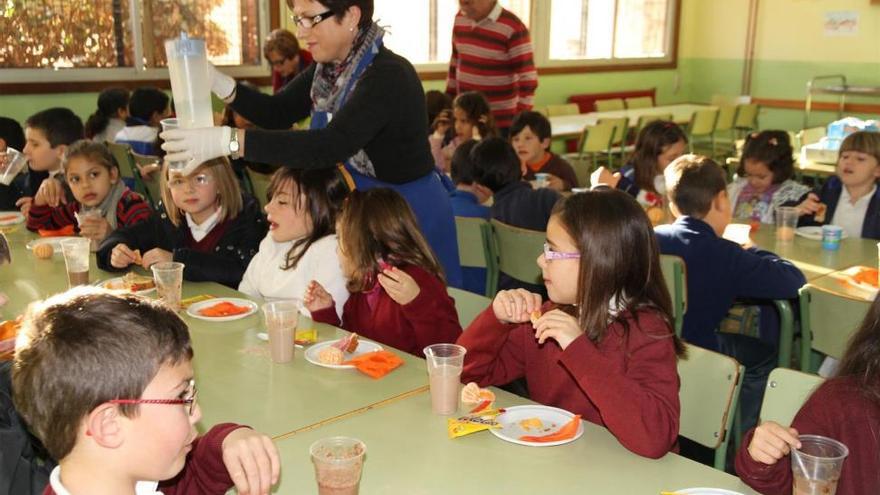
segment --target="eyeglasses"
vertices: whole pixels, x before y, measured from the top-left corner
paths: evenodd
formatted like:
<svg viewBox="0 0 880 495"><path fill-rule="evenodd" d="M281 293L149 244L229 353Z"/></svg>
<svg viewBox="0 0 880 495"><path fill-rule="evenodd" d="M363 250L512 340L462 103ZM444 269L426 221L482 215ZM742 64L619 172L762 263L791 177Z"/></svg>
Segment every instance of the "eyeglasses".
<svg viewBox="0 0 880 495"><path fill-rule="evenodd" d="M268 59L269 65L273 67L279 67L283 65L288 59L289 58L283 58L279 60L274 60Z"/></svg>
<svg viewBox="0 0 880 495"><path fill-rule="evenodd" d="M579 259L582 255L579 253L572 253L558 252L551 249L549 243L544 242L543 247L543 253L546 261L565 259Z"/></svg>
<svg viewBox="0 0 880 495"><path fill-rule="evenodd" d="M186 410L189 416L193 416L194 411L197 398L197 390L194 380L190 380L187 390L190 391L187 398L179 399L116 399L108 401L109 403L116 404L149 404L172 405L187 405Z"/></svg>
<svg viewBox="0 0 880 495"><path fill-rule="evenodd" d="M213 182L213 176L203 173L192 177L176 176L172 178L168 181L168 184L171 189L180 189L189 184L194 188L205 188Z"/></svg>
<svg viewBox="0 0 880 495"><path fill-rule="evenodd" d="M295 24L301 28L312 28L323 21L331 17L333 13L331 9L313 16L305 16L291 15L291 18Z"/></svg>

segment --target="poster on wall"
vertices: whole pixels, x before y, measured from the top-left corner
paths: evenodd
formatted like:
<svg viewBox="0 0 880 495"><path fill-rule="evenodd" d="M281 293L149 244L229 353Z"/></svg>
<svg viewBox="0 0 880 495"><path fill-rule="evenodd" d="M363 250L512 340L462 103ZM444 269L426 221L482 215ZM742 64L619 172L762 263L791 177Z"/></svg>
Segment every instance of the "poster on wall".
<svg viewBox="0 0 880 495"><path fill-rule="evenodd" d="M829 11L825 13L824 30L825 36L856 36L858 33L859 17L859 13L854 11Z"/></svg>

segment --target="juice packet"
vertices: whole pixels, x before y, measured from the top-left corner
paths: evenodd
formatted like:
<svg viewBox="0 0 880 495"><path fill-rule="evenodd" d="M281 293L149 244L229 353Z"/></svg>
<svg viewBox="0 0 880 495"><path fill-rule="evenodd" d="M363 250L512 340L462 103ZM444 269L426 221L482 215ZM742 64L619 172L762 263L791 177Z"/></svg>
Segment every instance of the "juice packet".
<svg viewBox="0 0 880 495"><path fill-rule="evenodd" d="M294 339L295 344L303 345L307 345L314 344L317 340L317 331L315 328L310 328L312 329L296 330Z"/></svg>
<svg viewBox="0 0 880 495"><path fill-rule="evenodd" d="M479 413L466 415L455 419L451 418L447 419L448 434L450 439L493 428L500 428L501 426L496 420L497 416L506 411L502 408L483 411Z"/></svg>

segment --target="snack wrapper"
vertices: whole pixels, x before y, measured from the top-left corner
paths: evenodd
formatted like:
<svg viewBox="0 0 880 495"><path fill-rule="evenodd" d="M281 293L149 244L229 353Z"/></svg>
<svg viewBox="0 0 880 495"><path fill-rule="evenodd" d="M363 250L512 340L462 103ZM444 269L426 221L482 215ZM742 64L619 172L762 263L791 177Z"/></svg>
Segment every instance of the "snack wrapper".
<svg viewBox="0 0 880 495"><path fill-rule="evenodd" d="M448 437L452 439L492 428L499 428L502 426L496 421L497 416L506 411L502 408L498 409L487 410L476 414L470 414L457 418L451 418L447 419Z"/></svg>

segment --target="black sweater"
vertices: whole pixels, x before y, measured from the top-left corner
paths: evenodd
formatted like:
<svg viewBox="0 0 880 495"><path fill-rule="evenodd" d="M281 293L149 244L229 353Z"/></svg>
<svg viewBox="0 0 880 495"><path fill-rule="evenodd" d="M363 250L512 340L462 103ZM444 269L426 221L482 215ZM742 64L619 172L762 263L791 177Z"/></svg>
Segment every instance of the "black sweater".
<svg viewBox="0 0 880 495"><path fill-rule="evenodd" d="M268 95L242 85L237 85L237 96L231 105L234 110L263 129L246 131L245 158L251 161L286 165L301 168L319 168L333 166L348 159L363 148L375 168L377 179L391 183L400 184L423 177L434 168L427 137L427 118L423 88L415 70L407 60L382 47L371 64L356 83L342 109L333 115L327 128L319 130L290 131L291 125L309 115L312 107L310 92L315 72L316 64L300 74L277 94Z"/></svg>
<svg viewBox="0 0 880 495"><path fill-rule="evenodd" d="M176 227L168 217L162 204L158 204L157 211L149 220L128 227L120 228L114 231L102 242L96 255L98 267L108 271L123 271L110 265L110 256L113 248L122 242L132 249L138 249L143 253L157 247L173 253L173 261L185 263L184 278L191 281L212 281L237 289L249 262L258 250L259 244L267 232L267 224L258 204L252 196L247 195L243 197L244 206L239 215L232 219L213 252L209 253L199 252L186 247L186 229L190 228L184 219Z"/></svg>

